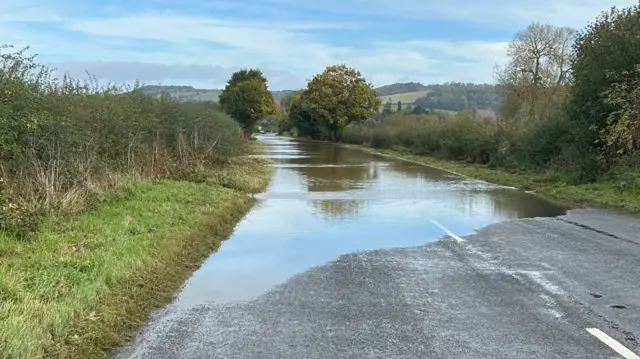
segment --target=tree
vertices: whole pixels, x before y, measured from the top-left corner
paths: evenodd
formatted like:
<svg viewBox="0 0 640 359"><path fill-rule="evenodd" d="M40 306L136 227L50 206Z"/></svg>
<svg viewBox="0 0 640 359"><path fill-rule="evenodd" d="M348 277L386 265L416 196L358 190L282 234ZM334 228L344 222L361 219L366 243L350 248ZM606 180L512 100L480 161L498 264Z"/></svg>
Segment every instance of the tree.
<svg viewBox="0 0 640 359"><path fill-rule="evenodd" d="M341 65L333 65L326 68L322 73L315 76L310 80L304 93L301 97L302 106L321 126L326 136L334 140L339 140L344 128L350 123L356 121L362 121L370 117L379 110L381 102L377 97L372 85L356 69Z"/></svg>
<svg viewBox="0 0 640 359"><path fill-rule="evenodd" d="M390 99L388 99L386 103L384 105L382 111L382 116L385 117L389 116L393 114L393 108L392 103Z"/></svg>
<svg viewBox="0 0 640 359"><path fill-rule="evenodd" d="M571 41L575 31L571 28L539 23L535 22L516 34L514 41L509 43L507 52L511 59L511 66L515 68L517 76L525 82L535 85L553 85L566 83L569 79L569 66L572 55L571 46Z"/></svg>
<svg viewBox="0 0 640 359"><path fill-rule="evenodd" d="M242 69L232 74L230 79L219 97L220 108L241 124L245 134L249 135L257 122L266 116L277 113L277 106L272 94L268 90L267 81L260 70L256 69Z"/></svg>
<svg viewBox="0 0 640 359"><path fill-rule="evenodd" d="M291 116L291 111L294 101L299 102L299 98L301 94L302 90L294 91L282 97L279 102L279 109L278 118L279 122L278 129L278 133L290 132L294 125Z"/></svg>
<svg viewBox="0 0 640 359"><path fill-rule="evenodd" d="M529 120L533 119L549 108L552 103L562 95L571 79L570 65L574 52L571 47L575 32L572 28L539 23L535 22L516 34L514 40L508 44L507 53L511 60L504 66L496 68L496 76L502 92L502 96L510 99L508 105L510 109L504 112L514 115L519 111L513 111L514 100L518 101L525 110Z"/></svg>
<svg viewBox="0 0 640 359"><path fill-rule="evenodd" d="M279 132L280 128L280 123L279 118L275 115L269 115L264 118L258 122L258 125L262 127L262 129L266 132L271 132L275 133Z"/></svg>
<svg viewBox="0 0 640 359"><path fill-rule="evenodd" d="M423 108L419 105L417 105L412 111L413 114L424 114L429 112Z"/></svg>
<svg viewBox="0 0 640 359"><path fill-rule="evenodd" d="M266 84L267 84L267 80L260 69L251 68L249 69L242 69L237 71L232 74L226 86L228 87L232 87L242 82L247 81L253 79L257 79Z"/></svg>
<svg viewBox="0 0 640 359"><path fill-rule="evenodd" d="M317 139L321 137L322 133L321 125L316 117L313 116L310 110L307 106L311 103L306 97L308 96L308 90L292 94L291 99L289 113L289 120L292 126L295 127L299 136Z"/></svg>
<svg viewBox="0 0 640 359"><path fill-rule="evenodd" d="M604 141L605 149L608 153L604 154L617 155L638 156L640 153L640 63L633 72L622 74L628 77L628 81L622 81L613 85L605 94L605 103L617 109L610 113L607 119L607 126L601 132Z"/></svg>
<svg viewBox="0 0 640 359"><path fill-rule="evenodd" d="M293 97L297 95L299 96L300 91L294 91L289 94L285 96L284 96L280 99L279 106L281 112L288 112L291 106Z"/></svg>
<svg viewBox="0 0 640 359"><path fill-rule="evenodd" d="M640 4L623 9L612 8L603 13L583 31L579 33L573 47L576 56L572 63L573 85L570 91L569 106L569 118L575 125L575 139L580 142L582 148L596 152L606 147L612 138L607 139L607 129L615 128L617 122L625 116L610 116L625 110L625 106L629 106L629 100L633 97L625 98L620 96L633 90L637 76L636 68L640 59Z"/></svg>
<svg viewBox="0 0 640 359"><path fill-rule="evenodd" d="M398 113L402 112L402 102L400 101L398 101L397 104L396 112Z"/></svg>

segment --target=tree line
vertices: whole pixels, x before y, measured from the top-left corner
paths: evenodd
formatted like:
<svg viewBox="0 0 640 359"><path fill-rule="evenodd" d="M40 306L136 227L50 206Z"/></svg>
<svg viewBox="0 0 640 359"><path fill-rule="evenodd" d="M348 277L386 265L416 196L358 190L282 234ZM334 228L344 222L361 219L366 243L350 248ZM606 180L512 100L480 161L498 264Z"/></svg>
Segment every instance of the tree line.
<svg viewBox="0 0 640 359"><path fill-rule="evenodd" d="M425 96L418 99L414 102L415 105L427 109L437 109L455 111L460 111L471 108L482 109L489 109L498 112L500 105L499 87L491 84L483 84L461 83L452 82L443 84L430 85L426 87L429 91Z"/></svg>
<svg viewBox="0 0 640 359"><path fill-rule="evenodd" d="M385 85L375 89L376 95L379 96L383 96L392 95L409 92L413 92L420 91L428 89L428 87L420 83L414 82L410 82L406 83L398 83L387 85Z"/></svg>
<svg viewBox="0 0 640 359"><path fill-rule="evenodd" d="M280 101L280 131L295 131L300 136L364 144L385 148L399 148L417 153L506 168L535 168L560 172L569 183L592 182L603 176L618 179L626 186L640 187L640 181L629 175L637 171L640 155L640 67L640 5L624 8L610 8L580 31L548 24L534 23L516 34L508 46L509 63L495 69L496 85L447 84L432 88L432 95L417 101L424 113L405 110L378 120L371 119L381 106L371 85L356 69L342 65L330 66L312 79L304 90L295 92ZM487 121L474 110L482 107L495 109L498 114L496 121ZM429 111L427 109L446 107L462 111L456 115ZM398 90L392 85L384 90L389 93ZM389 103L387 111L394 112L395 104ZM410 84L410 89L418 88L420 84ZM464 99L461 104L452 98Z"/></svg>

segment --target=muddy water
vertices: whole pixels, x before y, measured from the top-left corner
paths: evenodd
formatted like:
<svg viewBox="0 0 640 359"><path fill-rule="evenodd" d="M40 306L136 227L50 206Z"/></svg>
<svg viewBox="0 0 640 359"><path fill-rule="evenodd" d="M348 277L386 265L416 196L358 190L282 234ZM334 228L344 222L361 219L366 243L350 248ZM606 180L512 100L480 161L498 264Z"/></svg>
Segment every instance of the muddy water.
<svg viewBox="0 0 640 359"><path fill-rule="evenodd" d="M302 141L266 135L259 138L266 148L265 156L274 161L274 172L269 186L265 193L258 195L260 202L238 225L233 235L202 266L186 284L176 303L181 308L212 302L227 302L249 300L308 268L328 262L342 254L369 249L420 245L440 238L445 234L433 221L437 222L459 236L470 234L473 230L491 223L514 218L562 215L565 210L524 192L468 179L432 168L370 154L329 144Z"/></svg>

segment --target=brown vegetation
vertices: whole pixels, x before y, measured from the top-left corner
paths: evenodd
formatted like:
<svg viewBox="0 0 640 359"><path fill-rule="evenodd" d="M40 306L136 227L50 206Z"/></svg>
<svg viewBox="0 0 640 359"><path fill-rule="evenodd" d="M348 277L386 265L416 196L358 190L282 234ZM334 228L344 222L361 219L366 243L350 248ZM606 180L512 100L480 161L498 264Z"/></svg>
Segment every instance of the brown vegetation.
<svg viewBox="0 0 640 359"><path fill-rule="evenodd" d="M5 45L0 50L0 112L0 228L21 236L31 236L36 230L37 218L49 213L75 213L91 207L102 200L107 190L143 178L185 178L201 166L218 164L245 152L245 143L239 135L239 125L229 117L206 104L180 103L166 97L154 99L141 93L138 87L129 88L115 85L99 86L91 79L80 81L64 77L60 79L52 78L50 70L36 63L33 56L28 56L25 50L15 51Z"/></svg>

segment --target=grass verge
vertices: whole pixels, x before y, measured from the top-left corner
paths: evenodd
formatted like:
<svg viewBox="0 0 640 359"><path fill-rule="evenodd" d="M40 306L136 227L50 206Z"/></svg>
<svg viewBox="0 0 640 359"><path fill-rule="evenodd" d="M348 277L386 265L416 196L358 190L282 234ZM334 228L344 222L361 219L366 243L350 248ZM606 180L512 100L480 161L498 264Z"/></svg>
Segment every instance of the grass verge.
<svg viewBox="0 0 640 359"><path fill-rule="evenodd" d="M269 169L264 160L240 157L199 183L163 180L147 180L117 190L109 201L99 204L94 211L69 217L47 217L34 241L20 241L0 233L0 357L9 359L36 358L105 358L109 349L123 343L144 320L150 311L170 301L173 294L203 259L218 247L253 204L253 199L246 194L264 189L269 179Z"/></svg>
<svg viewBox="0 0 640 359"><path fill-rule="evenodd" d="M398 150L381 150L359 145L344 145L348 147L360 149L368 152L412 161L458 174L479 179L501 185L509 186L533 192L552 201L575 206L589 206L609 208L635 213L640 212L640 192L622 188L612 182L602 181L588 184L576 185L568 184L562 180L562 176L552 172L532 171L521 170L517 171L508 171L500 169L491 169L484 165L470 164L418 155Z"/></svg>

